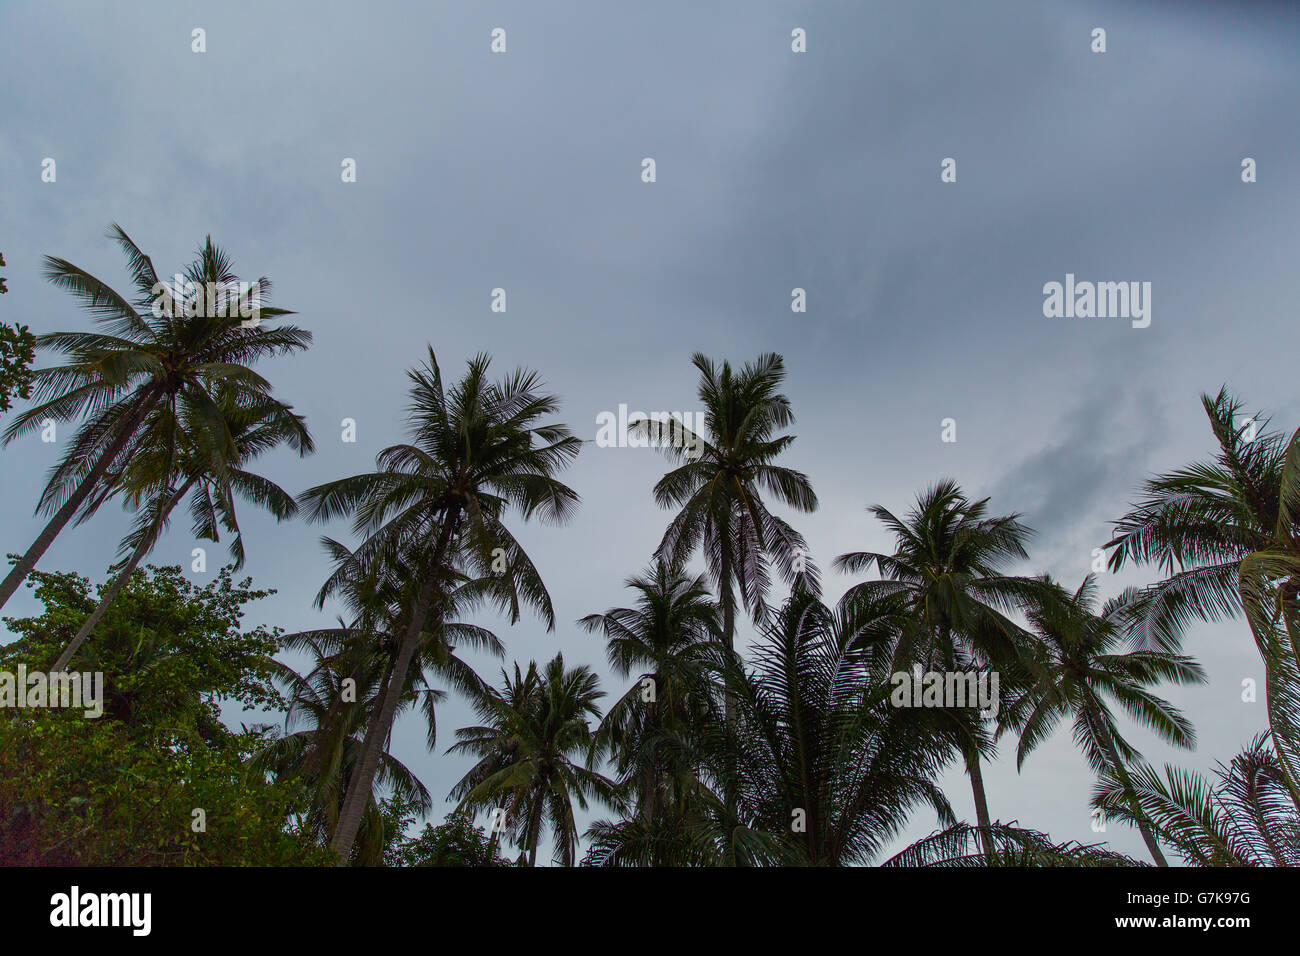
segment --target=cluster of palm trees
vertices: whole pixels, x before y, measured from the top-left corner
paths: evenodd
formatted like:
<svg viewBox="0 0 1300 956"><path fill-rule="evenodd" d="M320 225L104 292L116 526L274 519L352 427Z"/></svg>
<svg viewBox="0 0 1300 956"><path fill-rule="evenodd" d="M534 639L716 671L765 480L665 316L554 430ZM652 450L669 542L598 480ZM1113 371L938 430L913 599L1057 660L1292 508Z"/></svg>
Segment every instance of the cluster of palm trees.
<svg viewBox="0 0 1300 956"><path fill-rule="evenodd" d="M605 639L610 667L631 685L603 714L597 675L562 658L514 666L492 687L462 655L465 649L505 656L502 640L471 617L488 606L517 623L526 609L554 630L555 612L541 575L512 532L514 519L564 523L580 499L559 477L582 447L532 370L491 379L487 355L473 357L459 379L445 381L434 352L409 373L408 441L380 451L373 470L291 494L247 469L257 457L283 444L305 456L313 447L305 423L252 367L260 359L307 348L310 333L279 321L291 312L263 307L256 325L181 307L156 309L158 280L151 262L116 225L136 293L130 300L64 259L46 259L47 275L93 312L99 331L43 334L37 343L66 360L35 372L32 404L4 432L8 442L49 420L81 420L38 505L51 520L0 586L2 607L69 520L84 521L115 496L136 514L109 585L56 664L65 667L186 498L197 539L229 537L235 564L243 562L236 501L263 507L278 519L351 520L354 543L322 539L333 569L315 599L343 608L336 625L290 635L289 645L313 658L307 674L284 673L291 703L285 732L254 761L249 771L301 782L311 797L302 832L337 851L339 865L379 863L387 840L383 795L426 813L434 801L419 779L387 751L397 716L418 707L433 749L441 683L470 700L481 724L458 730L451 751L476 758L451 795L532 865L548 829L557 863L601 865L873 864L918 806L936 813L942 829L886 862L890 865L1126 865L1134 860L993 819L982 774L1003 736L1012 735L1019 765L1066 720L1097 779L1097 812L1136 826L1157 866L1168 848L1194 864L1300 864L1300 442L1241 419L1241 405L1225 391L1204 400L1219 449L1214 460L1148 480L1143 498L1118 523L1109 564L1157 564L1164 579L1101 603L1093 575L1075 587L1013 571L1028 559L1029 528L945 479L922 492L907 513L869 508L894 538L892 551L841 554L832 568L862 579L829 603L804 538L771 507L807 513L819 507L809 477L779 463L794 441L783 359L768 353L739 368L695 355L706 432L662 448L671 468L654 487L655 503L674 512L646 570L626 581L634 601L578 622ZM1268 729L1211 784L1193 773L1151 770L1119 729L1119 712L1176 747L1194 746L1193 725L1153 688L1206 680L1180 643L1189 623L1243 614L1264 662ZM895 674L997 672L1004 704L993 713L965 703L903 709L890 702ZM197 285L235 282L231 260L208 240L185 276ZM937 780L958 759L971 784L975 824L961 823ZM737 615L750 618L759 638L747 655L736 650ZM611 814L580 833L576 815L596 802Z"/></svg>

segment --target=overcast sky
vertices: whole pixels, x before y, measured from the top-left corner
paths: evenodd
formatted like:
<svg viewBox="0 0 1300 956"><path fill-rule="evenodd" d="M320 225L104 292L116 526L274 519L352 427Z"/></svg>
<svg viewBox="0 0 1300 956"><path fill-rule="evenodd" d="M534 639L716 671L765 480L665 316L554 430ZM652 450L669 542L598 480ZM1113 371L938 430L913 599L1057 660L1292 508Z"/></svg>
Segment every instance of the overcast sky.
<svg viewBox="0 0 1300 956"><path fill-rule="evenodd" d="M693 351L742 363L767 350L785 355L798 436L785 463L810 475L822 509L793 519L824 569L839 552L889 548L866 505L905 510L923 486L949 475L1000 512L1021 511L1038 532L1028 570L1077 584L1145 475L1207 455L1211 438L1197 396L1227 383L1289 430L1300 423L1295 377L1300 205L1300 15L1280 4L924 3L276 3L0 3L0 239L9 287L0 315L42 331L89 328L89 316L38 276L42 254L67 258L122 289L129 279L106 225L118 221L167 275L187 264L209 232L247 277L270 276L276 296L316 336L310 352L260 368L310 421L319 451L305 462L284 451L263 461L264 472L292 490L372 468L374 452L403 438L404 371L431 344L448 375L485 349L501 374L521 363L540 370L577 434L594 440L598 413L618 409L697 411ZM573 625L580 616L628 603L622 580L646 565L668 519L649 495L666 464L654 451L592 445L567 476L584 501L576 521L562 529L528 526L521 535L555 598L556 632L532 620L498 630L513 658L590 663L605 676L611 701L625 688L606 668L603 642ZM1265 725L1264 703L1241 703L1241 680L1263 674L1244 622L1194 628L1186 644L1212 678L1206 687L1167 690L1200 732L1196 753L1173 753L1138 728L1130 738L1150 760L1203 768L1230 758ZM1012 742L985 775L993 817L1146 857L1139 835L1114 822L1104 835L1090 830L1091 774L1065 728L1016 772ZM244 510L249 574L280 592L249 617L293 631L333 620L310 605L328 567L316 540L348 526L281 525ZM6 551L22 551L41 527L32 509L58 448L32 435L0 452L0 521ZM1045 318L1042 286L1070 273L1082 280L1151 282L1151 320ZM442 752L472 713L459 699L441 708L439 751L429 753L416 715L398 724L394 750L441 800L470 763ZM110 505L86 527L62 535L40 566L102 575L129 517ZM188 565L193 541L179 519L150 560ZM973 820L969 785L956 766L944 782L958 815ZM918 810L896 848L934 829L934 814ZM1153 578L1141 571L1102 580L1106 595ZM826 596L836 599L854 580L825 572ZM806 289L807 313L791 312L792 288ZM356 419L357 442L341 442L341 419ZM956 159L957 182L940 182L940 162ZM38 610L25 590L4 611ZM955 418L957 442L941 442L941 420ZM1243 158L1257 161L1258 182L1242 183ZM506 53L490 52L495 27L506 30ZM340 181L345 157L356 159L356 183ZM506 289L507 312L489 310L496 287ZM807 53L791 51L793 29L806 30ZM206 53L191 52L193 29L206 30ZM1106 53L1091 52L1095 27L1106 29ZM643 158L655 159L657 182L642 182ZM56 182L41 181L44 158L56 160Z"/></svg>

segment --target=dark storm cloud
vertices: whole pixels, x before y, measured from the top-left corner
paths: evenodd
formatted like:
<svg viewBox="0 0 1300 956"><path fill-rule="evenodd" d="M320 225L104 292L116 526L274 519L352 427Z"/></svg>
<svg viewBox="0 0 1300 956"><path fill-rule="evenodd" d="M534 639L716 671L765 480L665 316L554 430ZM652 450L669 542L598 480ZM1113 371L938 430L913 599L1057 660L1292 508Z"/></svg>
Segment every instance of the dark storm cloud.
<svg viewBox="0 0 1300 956"><path fill-rule="evenodd" d="M1109 536L1110 524L1125 508L1137 492L1135 476L1142 475L1151 449L1160 445L1167 430L1163 411L1152 395L1115 395L1099 387L1057 424L1037 430L1045 446L1018 463L999 479L990 497L996 502L1013 503L1036 533L1034 547L1036 563L1049 571L1062 551L1075 547L1071 561L1061 570L1067 583L1090 558L1092 548L1078 548L1080 538L1098 548Z"/></svg>

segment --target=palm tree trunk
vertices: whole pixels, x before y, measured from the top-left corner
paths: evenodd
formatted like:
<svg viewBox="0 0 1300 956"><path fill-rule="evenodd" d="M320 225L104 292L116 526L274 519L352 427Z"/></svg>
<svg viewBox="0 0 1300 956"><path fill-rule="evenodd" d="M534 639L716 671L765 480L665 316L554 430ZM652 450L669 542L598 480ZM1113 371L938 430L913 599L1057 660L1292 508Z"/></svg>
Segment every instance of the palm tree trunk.
<svg viewBox="0 0 1300 956"><path fill-rule="evenodd" d="M141 562L156 542L163 526L170 514L197 480L197 476L188 480L167 502L157 518L151 530L139 543L127 563L118 574L109 589L103 596L97 606L59 657L52 669L56 672L66 669L72 658L81 647Z"/></svg>
<svg viewBox="0 0 1300 956"><path fill-rule="evenodd" d="M1300 812L1300 791L1291 761L1292 756L1287 749L1298 744L1293 733L1274 734L1271 704L1273 698L1269 684L1271 668L1269 660L1265 656L1266 703L1274 749L1288 790L1296 809ZM1281 602L1283 630L1296 669L1295 673L1300 676L1300 596L1300 578L1294 575L1281 586L1283 590Z"/></svg>
<svg viewBox="0 0 1300 956"><path fill-rule="evenodd" d="M724 541L720 561L719 598L723 614L723 628L725 643L729 655L734 656L735 607L734 595L731 588L732 566L732 558L729 542ZM732 695L729 692L726 696L726 717L729 724L733 716L735 703Z"/></svg>
<svg viewBox="0 0 1300 956"><path fill-rule="evenodd" d="M971 784L982 846L986 857L991 865L996 857L996 847L992 837L991 822L980 763L979 751L973 748L963 754Z"/></svg>
<svg viewBox="0 0 1300 956"><path fill-rule="evenodd" d="M80 482L74 492L50 520L37 538L0 584L0 609L4 606L31 572L56 537L97 485L115 458L121 453L135 433L137 427L156 402L156 397L146 398L121 427L121 431Z"/></svg>
<svg viewBox="0 0 1300 956"><path fill-rule="evenodd" d="M357 769L349 784L343 807L330 844L339 855L338 866L347 866L377 769L381 752L389 736L404 683L440 583L440 577L451 539L459 522L459 509L446 517L433 553L427 580L420 591L378 710L368 724Z"/></svg>
<svg viewBox="0 0 1300 956"><path fill-rule="evenodd" d="M544 804L540 793L534 801L534 805L530 815L527 833L529 837L529 866L535 868L544 811Z"/></svg>
<svg viewBox="0 0 1300 956"><path fill-rule="evenodd" d="M1134 813L1138 827L1145 843L1157 867L1168 867L1167 862L1141 808L1126 768L1120 758L1112 736L1097 712L1090 707L1090 716L1094 721L1112 765L1120 779L1130 806Z"/></svg>
<svg viewBox="0 0 1300 956"><path fill-rule="evenodd" d="M1291 797L1293 803L1300 811L1300 781L1292 771L1284 742L1288 735L1278 732L1279 727L1286 728L1289 722L1277 713L1278 700L1275 691L1278 676L1276 667L1270 657L1268 634L1260 632L1251 616L1247 613L1247 620L1261 656L1264 669L1265 681L1264 691L1266 716L1268 720L1270 735L1273 741L1284 783Z"/></svg>
<svg viewBox="0 0 1300 956"><path fill-rule="evenodd" d="M720 529L722 537L720 564L719 596L723 613L723 624L728 666L735 658L734 642L735 620L734 595L731 588L732 564L729 527ZM736 700L727 677L724 692L724 728L727 743L725 765L724 802L728 811L734 815L736 808L736 788L737 762L734 748L736 743L735 732Z"/></svg>

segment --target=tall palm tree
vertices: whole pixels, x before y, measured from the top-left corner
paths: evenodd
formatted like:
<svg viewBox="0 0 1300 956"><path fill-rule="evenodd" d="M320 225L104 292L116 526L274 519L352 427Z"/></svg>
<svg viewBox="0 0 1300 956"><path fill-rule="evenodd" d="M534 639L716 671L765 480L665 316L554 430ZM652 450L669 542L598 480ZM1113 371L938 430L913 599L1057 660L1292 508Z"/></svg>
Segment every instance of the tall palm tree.
<svg viewBox="0 0 1300 956"><path fill-rule="evenodd" d="M784 581L814 594L819 592L819 574L801 534L769 510L763 498L764 490L782 504L803 512L815 511L819 504L807 475L773 463L794 442L794 436L776 434L794 422L792 406L780 389L786 375L782 356L767 352L737 371L725 360L720 367L700 352L691 359L700 374L698 397L703 406L707 437L681 427L679 441L664 442L662 426L645 419L635 424L676 465L653 489L658 506L679 509L664 534L655 556L679 567L699 548L718 593L722 616L722 639L727 652L734 655L737 596L756 622L764 620L772 566ZM730 721L735 702L724 698L724 718Z"/></svg>
<svg viewBox="0 0 1300 956"><path fill-rule="evenodd" d="M449 753L471 753L480 759L451 792L461 800L458 809L504 808L506 826L534 867L543 827L548 821L555 841L555 861L570 866L575 864L578 836L572 803L585 810L591 797L613 802L617 791L614 782L584 765L592 753L591 721L599 718L598 700L603 696L596 676L585 664L568 670L560 653L539 672L534 661L524 673L516 662L513 677L503 671L503 689L489 688L473 702L482 724L460 729Z"/></svg>
<svg viewBox="0 0 1300 956"><path fill-rule="evenodd" d="M555 621L550 598L532 562L502 521L513 507L526 520L534 515L559 523L569 518L579 500L577 494L554 476L576 457L582 443L564 426L540 421L558 410L557 398L540 392L537 374L521 368L497 383L487 381L488 356L473 357L464 378L446 391L432 348L426 364L410 372L410 443L391 446L378 454L376 471L315 486L302 495L310 519L321 521L352 514L354 530L365 539L348 560L366 574L374 565L401 559L410 570L413 582L403 611L400 644L382 703L367 727L358 780L346 800L332 843L343 865L348 858L382 746L389 735L404 682L431 620L440 620L450 589L451 554L486 576L496 573L506 587L493 592L516 622L523 602L535 609L552 629Z"/></svg>
<svg viewBox="0 0 1300 956"><path fill-rule="evenodd" d="M253 459L285 442L305 458L314 447L303 418L286 405L264 395L240 398L228 389L217 388L218 411L233 442L234 459L221 456L225 449L204 449L189 442L186 436L201 434L204 427L184 418L175 430L181 450L153 448L132 456L121 479L128 501L139 505L149 488L153 498L139 509L135 528L122 543L121 550L128 555L107 590L53 667L55 671L65 669L144 557L152 550L175 508L190 494L195 537L215 541L219 539L219 525L232 534L231 551L236 572L243 566L245 556L236 514L236 496L264 507L279 521L292 517L298 509L294 498L273 482L246 469ZM149 428L149 434L160 434L163 430Z"/></svg>
<svg viewBox="0 0 1300 956"><path fill-rule="evenodd" d="M1216 770L1217 782L1212 784L1197 773L1166 767L1163 778L1147 767L1137 768L1128 784L1112 776L1098 783L1094 802L1110 814L1132 822L1140 818L1150 820L1162 839L1174 847L1190 866L1300 866L1300 815L1292 802L1285 776L1265 733L1260 735L1226 767L1220 764ZM1129 791L1136 793L1137 807L1130 802Z"/></svg>
<svg viewBox="0 0 1300 956"><path fill-rule="evenodd" d="M1159 649L1121 650L1126 637L1122 623L1126 602L1133 599L1136 589L1105 603L1099 614L1094 611L1098 590L1093 575L1088 575L1072 595L1045 577L1043 597L1026 610L1036 638L1031 669L1036 678L1026 694L1009 709L1007 720L1021 729L1016 762L1019 768L1031 751L1049 737L1064 716L1073 717L1074 737L1096 773L1113 775L1125 790L1134 819L1157 866L1168 865L1153 831L1141 813L1127 766L1138 754L1121 736L1106 699L1116 701L1132 718L1148 726L1165 742L1189 749L1195 745L1195 730L1177 708L1151 693L1147 687L1164 679L1177 684L1205 683L1203 669L1189 657Z"/></svg>
<svg viewBox="0 0 1300 956"><path fill-rule="evenodd" d="M265 321L292 313L264 305L272 288L264 277L226 303L178 296L160 282L151 261L115 223L109 233L125 252L136 296L131 300L65 259L46 257L45 274L50 281L73 294L92 313L102 332L52 332L37 337L37 346L66 355L67 362L34 372L33 407L16 417L3 434L5 443L40 426L45 419L66 420L86 416L65 453L53 470L38 505L38 513L52 514L49 522L0 584L0 608L9 600L62 529L74 518L85 521L117 486L117 473L130 458L155 408L169 411L152 420L157 427L172 429L184 419L201 431L188 437L195 445L229 449L232 442L213 391L220 385L249 395L269 393L271 385L251 368L262 357L305 349L312 335L290 324L271 328ZM199 288L229 289L239 283L228 255L213 244L210 235L184 277ZM166 447L180 441L176 431L148 435L146 444ZM240 306L256 302L260 321L248 322L240 317Z"/></svg>
<svg viewBox="0 0 1300 956"><path fill-rule="evenodd" d="M1265 667L1266 707L1279 766L1294 803L1300 809L1300 430L1287 439L1268 429L1268 420L1257 414L1247 421L1242 404L1224 388L1216 396L1202 395L1202 403L1218 446L1214 459L1153 477L1144 482L1144 495L1116 525L1108 566L1117 571L1127 561L1156 564L1167 577L1146 589L1133 604L1133 634L1144 646L1178 647L1183 629L1193 620L1218 620L1244 611Z"/></svg>
<svg viewBox="0 0 1300 956"><path fill-rule="evenodd" d="M718 612L702 576L693 578L659 560L653 567L625 582L638 595L635 607L616 608L583 618L579 623L589 631L601 631L607 641L607 655L616 674L626 678L638 672L632 687L609 709L595 735L596 748L613 756L621 787L628 792L635 814L662 837L675 830L689 812L688 804L699 791L698 768L692 741L697 732L713 717L711 677L716 670L716 649L720 627Z"/></svg>
<svg viewBox="0 0 1300 956"><path fill-rule="evenodd" d="M672 565L681 567L698 547L717 588L722 612L723 642L734 653L736 597L756 619L762 619L770 584L770 566L774 566L783 579L816 594L819 575L801 535L766 507L764 491L781 503L802 512L814 512L819 503L806 475L772 462L794 442L794 436L775 434L795 421L790 402L780 390L785 374L782 357L768 352L736 372L725 360L720 367L699 352L691 359L700 374L698 393L709 435L697 435L684 428L681 442L657 443L663 453L679 465L656 484L653 494L659 507L680 509L667 528L655 555ZM642 419L638 426L649 435L657 432L655 424Z"/></svg>
<svg viewBox="0 0 1300 956"><path fill-rule="evenodd" d="M1019 651L1027 635L1005 615L1033 597L1039 586L1035 581L1002 573L1009 563L1027 558L1025 543L1032 532L1015 515L988 516L988 499L971 501L952 480L943 480L919 495L916 504L903 519L878 504L868 508L895 536L894 553L857 552L841 555L833 563L837 570L852 573L867 572L874 564L884 579L860 583L846 592L846 599L873 602L899 597L909 605L908 621L900 631L896 651L896 666L901 672L918 663L926 670L967 672L987 668L1001 671L1004 688L1016 671ZM984 719L976 708L945 709L971 783L978 824L988 835L984 847L991 858L996 852L981 767L981 756L992 752L992 740Z"/></svg>

